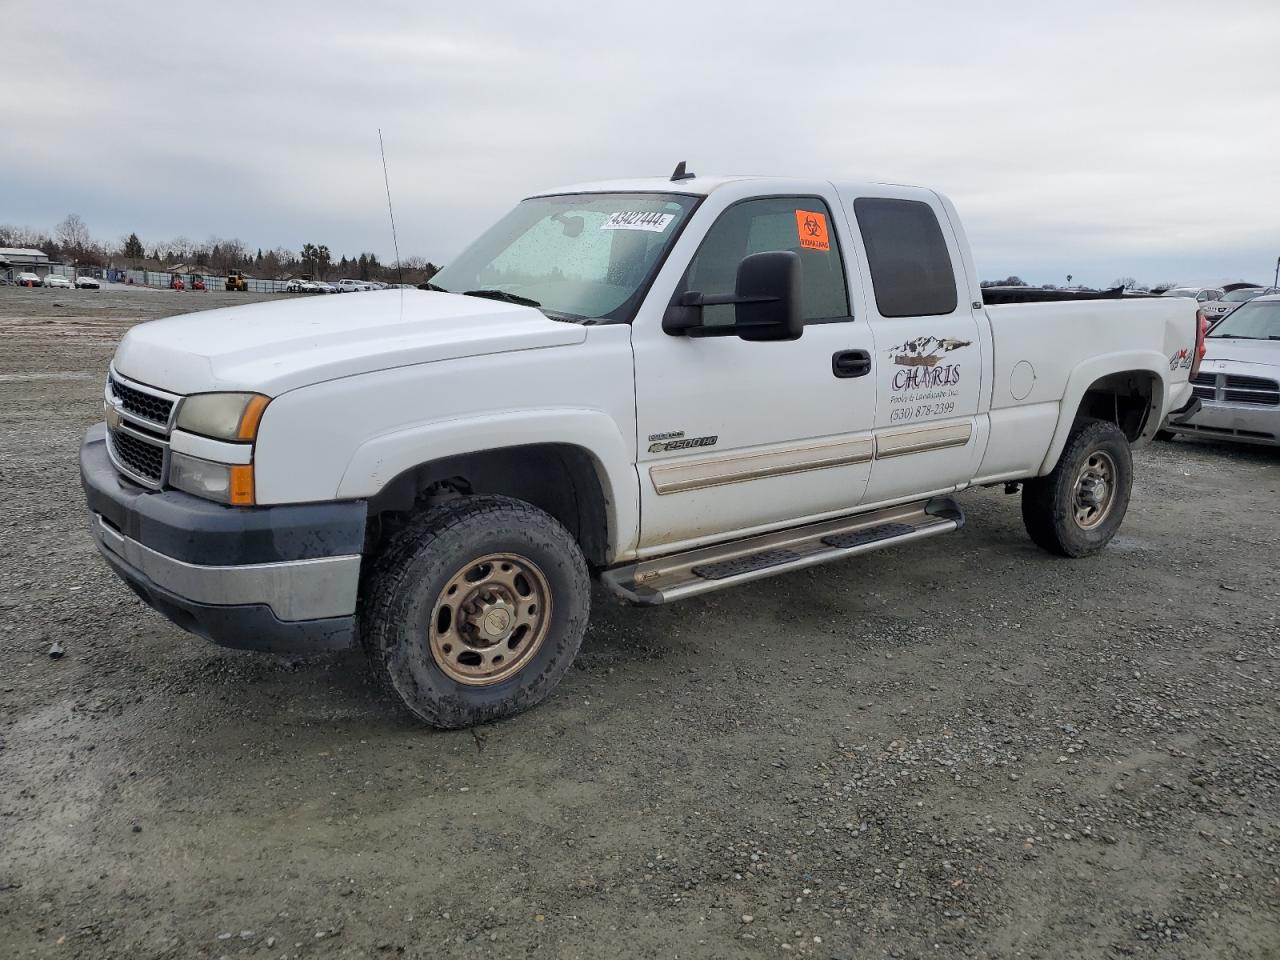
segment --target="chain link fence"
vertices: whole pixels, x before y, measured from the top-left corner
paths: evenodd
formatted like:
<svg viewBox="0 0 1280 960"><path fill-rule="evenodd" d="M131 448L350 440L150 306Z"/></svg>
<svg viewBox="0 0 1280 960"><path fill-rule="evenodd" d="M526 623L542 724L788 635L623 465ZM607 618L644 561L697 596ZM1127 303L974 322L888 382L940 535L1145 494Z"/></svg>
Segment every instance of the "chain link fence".
<svg viewBox="0 0 1280 960"><path fill-rule="evenodd" d="M171 287L176 279L180 279L188 290L192 290L197 279L203 281L207 290L218 291L226 290L227 277L223 275L179 273L163 271L137 270L126 270L122 271L108 271L108 278L120 282L156 287ZM249 293L285 293L288 281L245 277L243 280Z"/></svg>

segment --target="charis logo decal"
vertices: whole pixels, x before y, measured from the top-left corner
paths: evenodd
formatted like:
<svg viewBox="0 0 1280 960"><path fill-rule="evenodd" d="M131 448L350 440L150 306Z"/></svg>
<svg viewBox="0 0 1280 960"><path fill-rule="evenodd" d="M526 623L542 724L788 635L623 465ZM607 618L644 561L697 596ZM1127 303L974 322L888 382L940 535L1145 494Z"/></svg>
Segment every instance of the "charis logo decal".
<svg viewBox="0 0 1280 960"><path fill-rule="evenodd" d="M920 336L891 347L886 352L898 369L891 368L889 404L894 405L889 414L889 423L929 419L954 415L959 397L962 372L961 356L956 353L972 346L972 341L931 336Z"/></svg>
<svg viewBox="0 0 1280 960"><path fill-rule="evenodd" d="M961 366L958 362L943 362L948 354L971 345L971 341L927 336L912 339L890 348L888 352L897 366L905 368L896 372L892 381L894 392L955 385L960 382Z"/></svg>

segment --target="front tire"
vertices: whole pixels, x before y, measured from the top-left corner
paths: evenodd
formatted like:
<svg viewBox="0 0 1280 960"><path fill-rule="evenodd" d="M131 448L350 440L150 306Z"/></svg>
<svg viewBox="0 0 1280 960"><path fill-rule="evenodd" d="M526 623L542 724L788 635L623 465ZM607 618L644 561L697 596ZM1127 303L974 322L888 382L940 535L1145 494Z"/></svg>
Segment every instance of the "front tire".
<svg viewBox="0 0 1280 960"><path fill-rule="evenodd" d="M1086 418L1075 425L1059 460L1051 474L1024 482L1022 494L1022 511L1025 527L1031 539L1040 547L1059 556L1078 558L1098 553L1112 539L1123 521L1130 499L1133 473L1130 447L1127 439L1114 423Z"/></svg>
<svg viewBox="0 0 1280 960"><path fill-rule="evenodd" d="M530 504L503 496L467 497L426 511L397 533L374 563L361 604L361 637L376 679L415 715L433 726L451 729L469 727L517 714L544 700L558 684L580 648L590 612L590 585L585 560L575 540L558 521Z"/></svg>

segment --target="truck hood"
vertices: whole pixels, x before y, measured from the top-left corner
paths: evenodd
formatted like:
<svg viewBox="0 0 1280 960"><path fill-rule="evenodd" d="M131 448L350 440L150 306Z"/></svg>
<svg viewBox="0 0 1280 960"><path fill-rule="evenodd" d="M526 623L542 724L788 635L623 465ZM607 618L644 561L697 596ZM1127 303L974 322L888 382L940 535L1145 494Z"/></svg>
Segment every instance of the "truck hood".
<svg viewBox="0 0 1280 960"><path fill-rule="evenodd" d="M1206 370L1212 369L1213 361L1231 361L1241 363L1270 364L1280 366L1280 341L1239 339L1227 337L1215 338L1211 337L1206 340L1206 354L1204 364Z"/></svg>
<svg viewBox="0 0 1280 960"><path fill-rule="evenodd" d="M587 331L580 325L550 320L537 309L481 298L415 290L389 290L348 296L303 298L217 309L144 323L132 328L119 344L113 365L125 377L179 394L225 390L246 390L275 396L300 386L389 368L504 352L570 345L584 341Z"/></svg>

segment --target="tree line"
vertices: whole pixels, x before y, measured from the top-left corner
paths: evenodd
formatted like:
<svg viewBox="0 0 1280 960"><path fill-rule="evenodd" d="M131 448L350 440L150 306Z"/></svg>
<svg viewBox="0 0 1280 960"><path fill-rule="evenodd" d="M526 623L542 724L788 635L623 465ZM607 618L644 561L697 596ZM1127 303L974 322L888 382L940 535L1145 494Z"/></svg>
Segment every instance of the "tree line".
<svg viewBox="0 0 1280 960"><path fill-rule="evenodd" d="M1120 288L1138 293L1159 292L1174 287L1175 283L1171 281L1164 281L1149 285L1138 281L1132 277L1126 276L1117 278L1103 289L1112 290ZM981 280L981 287L1025 287L1034 285L1017 276L1011 276L1002 280ZM1033 284L1042 289L1059 289L1058 285L1053 283ZM1070 274L1066 276L1066 288L1070 289L1073 278ZM1097 289L1090 287L1078 287L1078 289Z"/></svg>
<svg viewBox="0 0 1280 960"><path fill-rule="evenodd" d="M181 266L188 273L226 274L235 271L260 278L283 279L305 275L321 280L331 277L395 282L420 283L430 279L440 268L423 257L407 257L400 263L381 263L376 253L368 252L334 258L327 244L305 243L296 251L281 247L272 249L254 248L239 239L213 236L200 243L181 236L170 240L144 242L135 231L113 243L96 240L80 216L72 213L50 231L0 223L0 247L37 248L54 260L105 269L109 267L169 271Z"/></svg>

